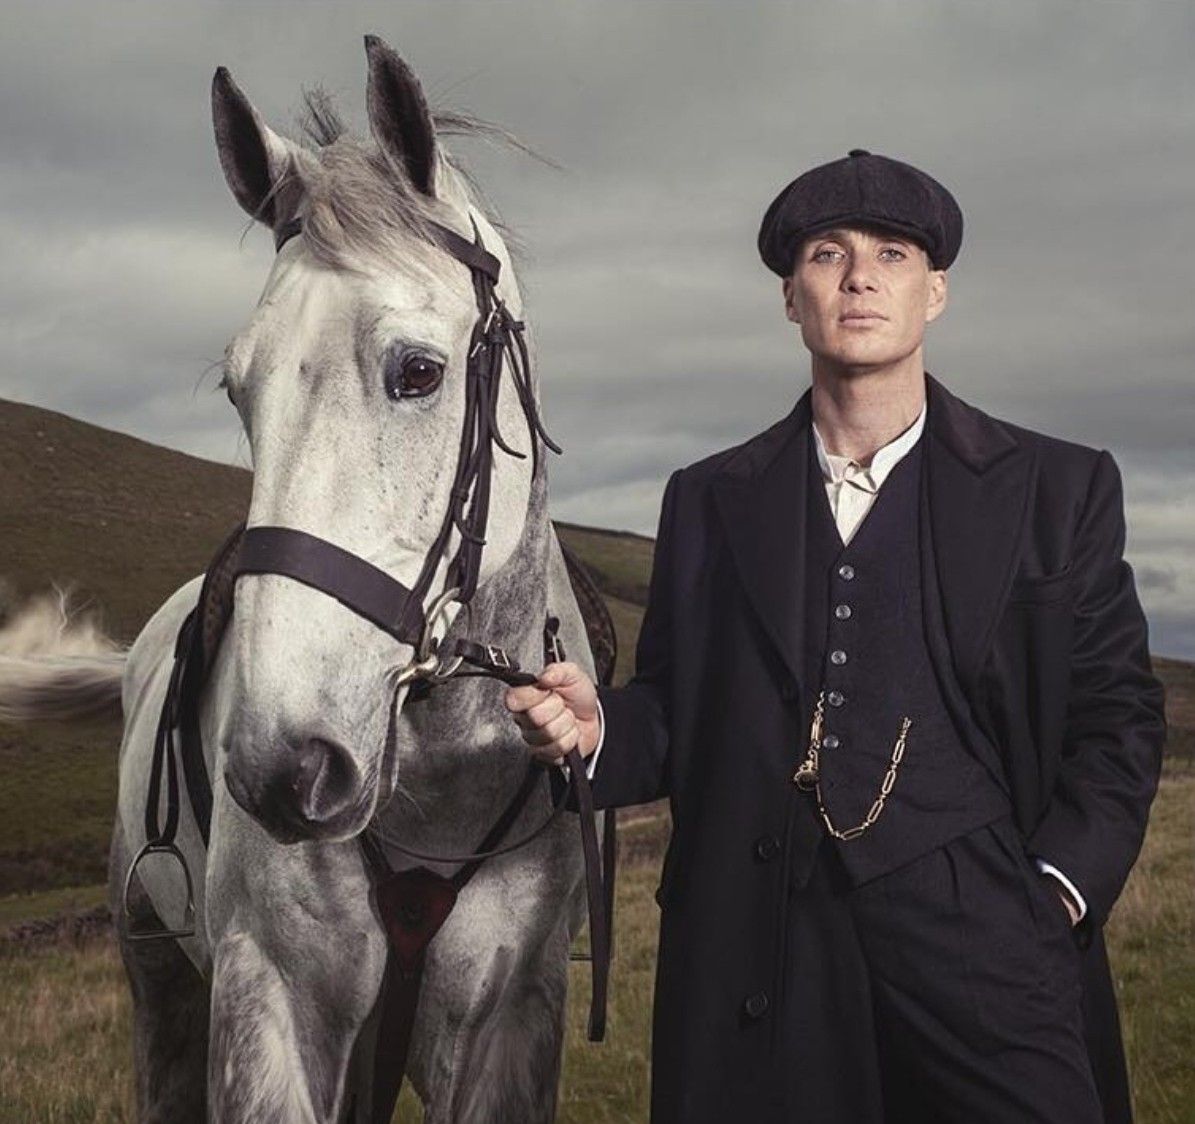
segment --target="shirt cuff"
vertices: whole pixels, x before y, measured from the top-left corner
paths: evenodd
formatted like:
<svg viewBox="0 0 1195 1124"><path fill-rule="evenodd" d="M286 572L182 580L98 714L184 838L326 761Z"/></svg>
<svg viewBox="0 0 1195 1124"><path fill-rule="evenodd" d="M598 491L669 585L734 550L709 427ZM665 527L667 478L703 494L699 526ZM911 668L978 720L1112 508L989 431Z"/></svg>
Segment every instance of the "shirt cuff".
<svg viewBox="0 0 1195 1124"><path fill-rule="evenodd" d="M1084 898L1072 881L1055 866L1042 858L1034 856L1034 862L1039 873L1046 874L1057 880L1068 892L1078 910L1078 917L1076 923L1081 922L1086 915L1088 907Z"/></svg>
<svg viewBox="0 0 1195 1124"><path fill-rule="evenodd" d="M586 777L592 781L598 757L604 743L605 729L604 713L599 699L597 703L597 710L599 726L599 738L594 750L586 760ZM567 765L562 763L560 766L566 778L569 777L569 769Z"/></svg>

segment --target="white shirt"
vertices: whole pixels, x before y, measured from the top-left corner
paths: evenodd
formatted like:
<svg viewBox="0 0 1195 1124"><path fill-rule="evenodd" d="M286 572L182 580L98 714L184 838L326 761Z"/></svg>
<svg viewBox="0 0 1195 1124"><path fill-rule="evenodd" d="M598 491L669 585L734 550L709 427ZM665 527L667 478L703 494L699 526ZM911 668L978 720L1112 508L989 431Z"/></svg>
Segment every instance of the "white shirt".
<svg viewBox="0 0 1195 1124"><path fill-rule="evenodd" d="M879 489L896 464L914 447L922 435L927 414L927 403L923 405L918 417L906 430L874 454L866 468L853 459L828 452L816 424L812 424L818 461L822 472L831 509L842 541L847 546L875 502ZM1036 855L1033 859L1038 870L1055 878L1066 888L1077 906L1080 921L1088 911L1085 900L1073 883L1057 868ZM591 778L604 740L605 728L604 715L598 700L599 741L587 764L586 774Z"/></svg>

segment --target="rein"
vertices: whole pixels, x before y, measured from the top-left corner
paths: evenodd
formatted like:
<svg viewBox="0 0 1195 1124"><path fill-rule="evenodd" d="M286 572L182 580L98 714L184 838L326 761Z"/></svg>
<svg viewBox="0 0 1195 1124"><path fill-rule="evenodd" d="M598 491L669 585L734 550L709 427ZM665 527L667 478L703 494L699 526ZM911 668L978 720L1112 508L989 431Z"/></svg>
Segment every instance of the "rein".
<svg viewBox="0 0 1195 1124"><path fill-rule="evenodd" d="M279 574L327 594L399 641L415 647L414 657L395 674L394 691L409 684L409 703L453 679L483 675L515 686L535 684L539 676L522 670L501 646L479 643L462 636L449 645L436 640L432 631L454 601L467 613L477 587L488 516L494 444L513 457L526 457L505 442L497 425L498 394L506 360L531 434L533 474L538 470L539 439L555 452L562 452L543 429L535 401L523 322L514 318L496 292L501 262L485 249L475 220L473 243L439 223L430 223L437 245L470 270L478 312L467 357L465 414L450 504L414 586L410 588L361 557L307 532L280 526L239 527L221 547L206 572L199 602L184 620L176 639L173 668L155 736L145 816L146 843L132 859L123 885L126 917L133 879L140 862L151 854L166 854L183 868L187 897L182 927L128 931L129 940L193 936L195 911L192 877L176 841L180 807L179 763L204 845L209 845L212 796L199 728L198 703L231 602L235 583L242 574ZM557 820L571 792L578 810L586 875L592 970L592 991L588 1038L603 1041L610 948L614 849L614 815L607 810L603 854L599 854L592 795L581 756L575 748L568 754L569 778L558 785L548 818L517 840L501 844L547 770L532 761L518 791L473 852L461 855L427 855L365 830L359 838L391 949L379 1033L374 1098L375 1119L388 1119L403 1076L426 947L450 912L458 894L484 860L525 847ZM422 868L393 872L382 844L420 861L464 864L449 879ZM424 603L454 527L461 540L446 572L444 587L425 612ZM555 617L549 616L544 629L544 662L564 659ZM298 217L275 232L276 251L303 228ZM166 816L159 820L163 780L166 788Z"/></svg>

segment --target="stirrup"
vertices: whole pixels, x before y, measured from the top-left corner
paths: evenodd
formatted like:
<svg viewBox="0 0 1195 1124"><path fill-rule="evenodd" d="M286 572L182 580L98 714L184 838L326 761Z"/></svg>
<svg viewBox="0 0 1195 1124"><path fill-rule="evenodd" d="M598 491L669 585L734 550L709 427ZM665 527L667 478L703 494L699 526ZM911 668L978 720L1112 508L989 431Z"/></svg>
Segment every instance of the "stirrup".
<svg viewBox="0 0 1195 1124"><path fill-rule="evenodd" d="M131 922L125 936L132 941L189 937L195 935L195 903L192 877L184 856L174 843L150 840L137 853L129 866L124 882L122 897L122 907L126 920ZM187 896L182 927L176 929L164 928L132 929L131 923L134 917L129 905L129 898L133 877L140 863L151 854L165 854L173 857L181 867L184 875Z"/></svg>

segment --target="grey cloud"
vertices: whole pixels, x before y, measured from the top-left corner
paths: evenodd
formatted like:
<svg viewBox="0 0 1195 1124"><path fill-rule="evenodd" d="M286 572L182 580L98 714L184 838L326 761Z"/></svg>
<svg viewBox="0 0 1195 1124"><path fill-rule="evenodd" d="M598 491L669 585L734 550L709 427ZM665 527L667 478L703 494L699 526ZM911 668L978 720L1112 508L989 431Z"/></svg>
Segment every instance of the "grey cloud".
<svg viewBox="0 0 1195 1124"><path fill-rule="evenodd" d="M1155 566L1145 565L1138 567L1136 574L1138 586L1143 591L1152 591L1156 590L1165 593L1176 593L1178 588L1178 581L1176 573L1171 569Z"/></svg>

